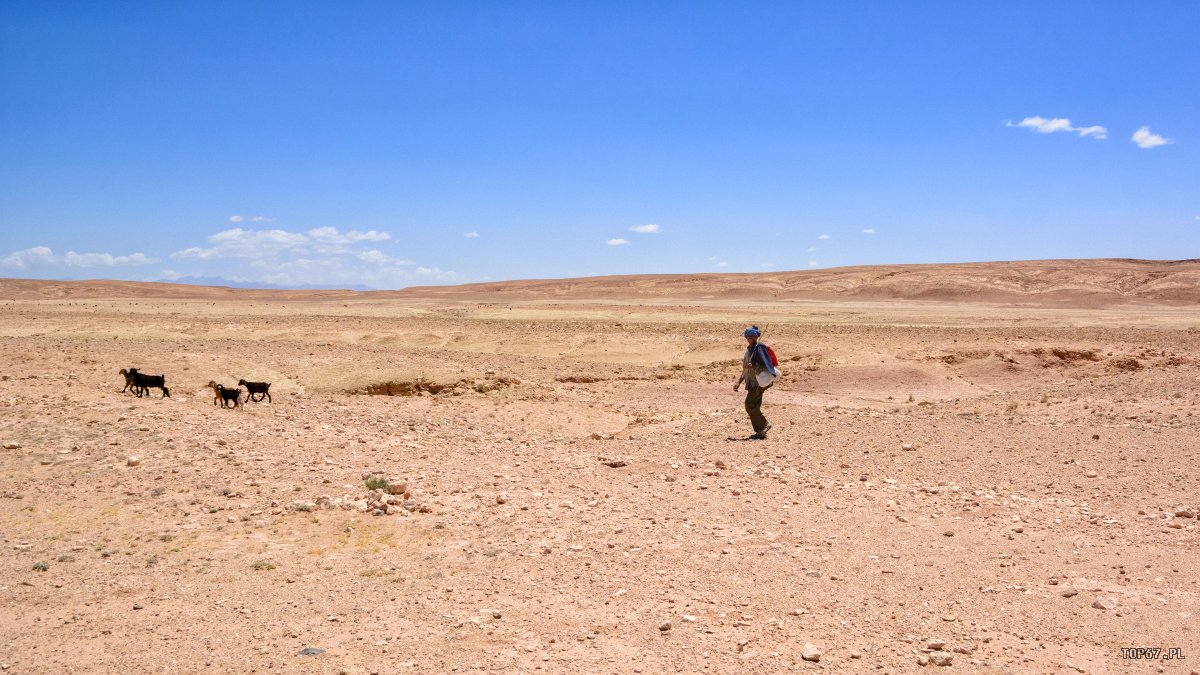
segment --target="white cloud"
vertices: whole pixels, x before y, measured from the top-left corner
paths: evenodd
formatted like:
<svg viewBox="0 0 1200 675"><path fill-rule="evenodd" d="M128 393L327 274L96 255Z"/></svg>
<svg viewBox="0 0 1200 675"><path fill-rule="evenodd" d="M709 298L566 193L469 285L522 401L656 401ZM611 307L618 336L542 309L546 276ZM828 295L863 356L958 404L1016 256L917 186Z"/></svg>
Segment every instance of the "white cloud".
<svg viewBox="0 0 1200 675"><path fill-rule="evenodd" d="M158 278L159 280L170 281L175 281L185 276L171 269L164 269L159 273Z"/></svg>
<svg viewBox="0 0 1200 675"><path fill-rule="evenodd" d="M378 265L406 266L415 264L413 260L399 259L389 256L378 250L374 249L356 254L356 258L365 262Z"/></svg>
<svg viewBox="0 0 1200 675"><path fill-rule="evenodd" d="M725 261L721 261L716 263L716 267L720 268L724 268L729 266L729 263Z"/></svg>
<svg viewBox="0 0 1200 675"><path fill-rule="evenodd" d="M259 215L260 216L255 216L251 218L251 222L272 222L276 219L273 218Z"/></svg>
<svg viewBox="0 0 1200 675"><path fill-rule="evenodd" d="M208 237L209 248L191 247L171 254L172 258L203 260L218 258L242 258L257 259L274 257L288 252L297 253L352 254L348 246L364 242L377 242L389 240L392 236L385 232L370 230L365 232L355 230L344 232L332 227L322 227L309 230L307 234L276 229L262 230L235 228L223 231Z"/></svg>
<svg viewBox="0 0 1200 675"><path fill-rule="evenodd" d="M817 237L820 240L828 240L831 238L830 235L826 234L822 234Z"/></svg>
<svg viewBox="0 0 1200 675"><path fill-rule="evenodd" d="M1107 139L1107 128L1097 125L1085 127L1074 127L1068 118L1057 118L1049 119L1038 116L1024 118L1021 122L1015 124L1010 121L1005 122L1006 126L1011 127L1027 128L1039 133L1071 132L1077 133L1082 137L1090 136L1099 139Z"/></svg>
<svg viewBox="0 0 1200 675"><path fill-rule="evenodd" d="M464 237L469 238L479 238L480 234L476 231L471 231L463 234Z"/></svg>
<svg viewBox="0 0 1200 675"><path fill-rule="evenodd" d="M1131 140L1137 144L1140 148L1148 149L1172 143L1171 140L1157 134L1151 133L1147 126L1143 126L1132 135Z"/></svg>
<svg viewBox="0 0 1200 675"><path fill-rule="evenodd" d="M159 261L140 252L127 255L114 255L107 253L80 253L70 251L61 256L56 255L49 247L39 246L15 252L0 260L0 265L17 269L25 269L32 265L49 265L86 268L91 267L114 267L151 264Z"/></svg>
<svg viewBox="0 0 1200 675"><path fill-rule="evenodd" d="M428 267L418 266L414 272L414 277L418 279L428 279L440 281L456 281L461 278L456 272L448 270L442 270L437 267Z"/></svg>
<svg viewBox="0 0 1200 675"><path fill-rule="evenodd" d="M810 267L814 267L819 265L819 262L815 260L811 260L807 263Z"/></svg>
<svg viewBox="0 0 1200 675"><path fill-rule="evenodd" d="M219 251L215 248L211 248L189 247L189 248L174 252L169 255L170 258L177 259L207 260L213 258L219 257Z"/></svg>
<svg viewBox="0 0 1200 675"><path fill-rule="evenodd" d="M305 246L308 240L303 234L279 230L245 230L241 228L233 228L208 237L208 242L214 245L217 255L224 257L262 258L278 254L283 251L299 249Z"/></svg>
<svg viewBox="0 0 1200 675"><path fill-rule="evenodd" d="M875 232L877 231L873 228L867 228L862 230L863 235L864 234L868 234L868 235L877 233Z"/></svg>
<svg viewBox="0 0 1200 675"><path fill-rule="evenodd" d="M611 246L625 245L630 243L628 240L620 238L615 238L609 239L606 243Z"/></svg>
<svg viewBox="0 0 1200 675"><path fill-rule="evenodd" d="M235 228L212 234L204 246L194 246L172 253L171 257L181 261L176 270L168 270L177 277L216 276L232 279L230 272L243 272L239 281L264 282L288 287L306 286L335 287L366 286L374 288L397 288L418 283L449 283L463 280L458 273L427 265L418 268L415 261L396 257L384 246L374 247L371 243L391 240L391 234L375 230L355 230L343 231L333 227L318 227L302 232L273 229L262 230Z"/></svg>
<svg viewBox="0 0 1200 675"><path fill-rule="evenodd" d="M659 225L655 224L644 224L630 227L629 230L636 233L648 234L649 233L659 233Z"/></svg>
<svg viewBox="0 0 1200 675"><path fill-rule="evenodd" d="M365 232L357 231L339 232L338 228L328 227L309 229L308 233L313 239L322 243L339 244L357 243L363 241L384 241L391 238L390 234L373 230Z"/></svg>
<svg viewBox="0 0 1200 675"><path fill-rule="evenodd" d="M148 257L141 253L120 256L116 256L106 253L78 253L71 251L63 255L62 264L71 267L106 267L151 264L159 261Z"/></svg>
<svg viewBox="0 0 1200 675"><path fill-rule="evenodd" d="M29 265L46 264L54 264L55 260L55 256L50 248L39 246L12 253L0 261L0 265L7 267L18 269L26 269Z"/></svg>
<svg viewBox="0 0 1200 675"><path fill-rule="evenodd" d="M806 250L806 252L813 252L817 251L817 248L815 247L808 247Z"/></svg>
<svg viewBox="0 0 1200 675"><path fill-rule="evenodd" d="M372 250L357 254L358 259L362 260L365 262L376 264L384 264L388 263L390 259L388 256L377 250Z"/></svg>
<svg viewBox="0 0 1200 675"><path fill-rule="evenodd" d="M233 223L240 223L245 220L244 216L238 215L231 215L228 220Z"/></svg>

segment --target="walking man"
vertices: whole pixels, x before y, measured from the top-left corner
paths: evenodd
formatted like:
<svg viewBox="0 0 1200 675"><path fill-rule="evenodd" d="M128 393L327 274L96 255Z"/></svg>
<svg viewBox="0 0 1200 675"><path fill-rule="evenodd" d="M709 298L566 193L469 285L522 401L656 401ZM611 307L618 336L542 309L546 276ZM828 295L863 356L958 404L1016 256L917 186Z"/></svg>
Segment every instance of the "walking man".
<svg viewBox="0 0 1200 675"><path fill-rule="evenodd" d="M745 407L755 433L748 438L759 440L766 439L771 426L761 411L762 395L772 385L779 374L768 347L760 342L761 330L756 326L752 326L743 332L748 346L743 358L742 373L733 387L735 392L744 381L746 385Z"/></svg>

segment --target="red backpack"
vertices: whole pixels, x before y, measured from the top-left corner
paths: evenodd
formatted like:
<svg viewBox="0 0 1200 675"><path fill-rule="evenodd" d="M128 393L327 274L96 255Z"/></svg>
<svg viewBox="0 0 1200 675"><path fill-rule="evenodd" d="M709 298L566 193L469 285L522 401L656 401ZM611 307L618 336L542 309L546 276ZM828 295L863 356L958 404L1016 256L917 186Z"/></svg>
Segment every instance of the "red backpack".
<svg viewBox="0 0 1200 675"><path fill-rule="evenodd" d="M772 365L776 367L780 364L775 353L769 345L763 344L767 351L771 359Z"/></svg>

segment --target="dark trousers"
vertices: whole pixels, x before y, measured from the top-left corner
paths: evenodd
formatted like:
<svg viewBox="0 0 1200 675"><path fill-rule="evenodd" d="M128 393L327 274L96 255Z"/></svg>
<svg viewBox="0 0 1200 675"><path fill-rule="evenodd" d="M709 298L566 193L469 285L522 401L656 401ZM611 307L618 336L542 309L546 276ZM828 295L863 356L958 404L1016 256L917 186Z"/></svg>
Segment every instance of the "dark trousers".
<svg viewBox="0 0 1200 675"><path fill-rule="evenodd" d="M755 433L760 433L767 425L767 421L761 410L762 399L765 388L749 386L746 389L745 407L749 416Z"/></svg>

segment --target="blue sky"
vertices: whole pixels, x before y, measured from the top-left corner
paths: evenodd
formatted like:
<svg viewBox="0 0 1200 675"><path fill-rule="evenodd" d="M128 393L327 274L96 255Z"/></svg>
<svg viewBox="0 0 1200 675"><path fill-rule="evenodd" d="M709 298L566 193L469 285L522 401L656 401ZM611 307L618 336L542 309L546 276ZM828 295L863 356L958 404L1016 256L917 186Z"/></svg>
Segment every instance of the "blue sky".
<svg viewBox="0 0 1200 675"><path fill-rule="evenodd" d="M0 277L220 280L297 286L396 288L416 284L633 273L750 272L870 264L1090 257L1200 258L1200 2L1063 2L549 3L491 2L369 3L61 3L8 1L0 12Z"/></svg>

